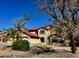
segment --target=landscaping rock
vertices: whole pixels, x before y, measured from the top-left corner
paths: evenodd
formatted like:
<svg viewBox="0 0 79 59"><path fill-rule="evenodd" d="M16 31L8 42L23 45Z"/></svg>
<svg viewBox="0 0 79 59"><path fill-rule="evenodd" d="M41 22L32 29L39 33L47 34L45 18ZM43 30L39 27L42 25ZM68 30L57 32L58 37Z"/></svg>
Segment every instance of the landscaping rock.
<svg viewBox="0 0 79 59"><path fill-rule="evenodd" d="M56 51L54 49L50 49L45 47L33 47L32 49L31 47L31 51L30 49L31 53L36 54L46 53L50 53L51 52L52 53Z"/></svg>
<svg viewBox="0 0 79 59"><path fill-rule="evenodd" d="M42 49L38 48L33 48L32 50L31 48L31 53L35 54L39 54L44 52Z"/></svg>

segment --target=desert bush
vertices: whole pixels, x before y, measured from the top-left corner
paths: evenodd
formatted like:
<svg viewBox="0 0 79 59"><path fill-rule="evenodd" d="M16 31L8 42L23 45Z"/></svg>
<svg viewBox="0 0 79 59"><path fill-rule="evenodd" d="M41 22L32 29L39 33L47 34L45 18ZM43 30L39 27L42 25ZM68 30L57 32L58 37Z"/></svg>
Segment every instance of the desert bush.
<svg viewBox="0 0 79 59"><path fill-rule="evenodd" d="M12 45L12 49L16 50L20 50L25 51L30 49L29 44L30 43L26 40L17 40L15 41L14 41Z"/></svg>

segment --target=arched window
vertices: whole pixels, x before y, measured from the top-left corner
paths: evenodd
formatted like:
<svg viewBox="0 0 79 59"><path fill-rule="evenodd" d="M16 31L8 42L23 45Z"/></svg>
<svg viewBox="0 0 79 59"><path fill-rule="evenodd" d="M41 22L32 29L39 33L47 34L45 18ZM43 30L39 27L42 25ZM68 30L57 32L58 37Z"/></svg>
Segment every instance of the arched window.
<svg viewBox="0 0 79 59"><path fill-rule="evenodd" d="M44 37L42 37L40 38L41 42L44 42Z"/></svg>

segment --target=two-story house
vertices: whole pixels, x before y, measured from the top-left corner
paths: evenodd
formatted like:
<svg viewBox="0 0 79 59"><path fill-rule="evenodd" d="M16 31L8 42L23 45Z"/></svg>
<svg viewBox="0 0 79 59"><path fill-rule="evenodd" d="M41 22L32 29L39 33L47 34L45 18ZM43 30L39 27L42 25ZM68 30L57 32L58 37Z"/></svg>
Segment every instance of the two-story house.
<svg viewBox="0 0 79 59"><path fill-rule="evenodd" d="M44 26L39 28L33 28L29 30L28 30L24 28L21 33L21 35L23 39L23 40L27 40L31 43L29 44L34 43L34 44L37 43L50 44L54 44L55 43L56 44L60 42L61 40L61 38L59 36L59 32L57 31L57 27L53 25L46 25L48 26ZM9 42L10 44L10 41L6 41Z"/></svg>
<svg viewBox="0 0 79 59"><path fill-rule="evenodd" d="M52 44L56 43L56 44L60 42L61 40L62 39L58 36L59 34L60 33L55 30L57 29L56 26L50 25L47 26L45 26L38 28L33 28L29 30L30 32L34 34L34 33L38 36L40 41L42 42L40 43L48 44Z"/></svg>

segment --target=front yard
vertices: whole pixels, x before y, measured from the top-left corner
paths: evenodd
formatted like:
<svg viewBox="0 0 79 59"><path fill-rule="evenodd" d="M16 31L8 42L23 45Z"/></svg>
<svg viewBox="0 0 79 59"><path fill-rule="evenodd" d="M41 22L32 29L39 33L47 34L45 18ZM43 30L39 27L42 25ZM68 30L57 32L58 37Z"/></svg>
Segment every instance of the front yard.
<svg viewBox="0 0 79 59"><path fill-rule="evenodd" d="M72 54L70 51L70 47L57 47L51 46L57 51L55 52L44 53L36 54L31 53L30 54L31 50L27 51L20 51L12 50L11 47L5 48L0 48L0 56L1 58L8 57L14 58L18 57L29 58L34 58L32 57L39 58L59 58L57 57L61 58L65 58L63 57L68 58L69 57L70 58L74 58L79 57L79 47L76 48L78 49L76 54ZM33 46L32 48L34 48Z"/></svg>

